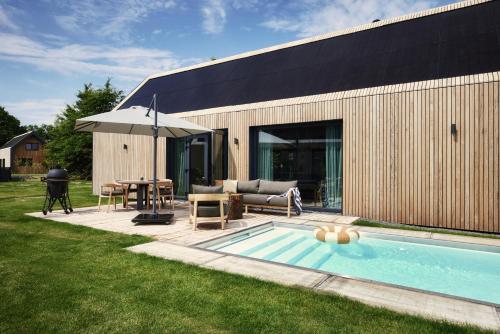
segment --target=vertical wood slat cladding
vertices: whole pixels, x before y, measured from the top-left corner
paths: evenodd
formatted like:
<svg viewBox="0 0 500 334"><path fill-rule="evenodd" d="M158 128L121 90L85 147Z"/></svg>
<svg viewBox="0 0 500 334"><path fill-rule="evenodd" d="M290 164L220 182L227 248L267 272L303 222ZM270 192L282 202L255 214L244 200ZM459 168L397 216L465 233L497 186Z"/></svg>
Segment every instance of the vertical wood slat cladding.
<svg viewBox="0 0 500 334"><path fill-rule="evenodd" d="M489 82L465 83L463 78L445 79L446 84L437 85L427 82L414 83L412 89L403 92L383 86L371 95L338 95L330 101L319 101L302 104L266 107L184 117L198 124L215 129L228 128L229 148L228 168L230 178L244 180L249 178L249 126L295 123L339 119L343 121L343 214L408 224L493 232L500 232L500 109L499 105L500 83L497 76ZM130 140L129 153L123 152L122 145L129 136L94 134L94 191L100 182L115 178L138 177L138 169L147 173L150 169L151 138ZM451 134L451 123L457 124L458 133L455 139ZM165 157L159 159L164 174ZM234 144L233 138L238 138L239 145ZM142 145L142 149L134 149L135 145ZM159 148L160 155L166 150Z"/></svg>
<svg viewBox="0 0 500 334"><path fill-rule="evenodd" d="M152 137L146 136L118 134L97 133L93 133L93 191L96 195L99 191L100 184L119 179L138 179L143 176L146 179L152 179L152 163L153 141ZM166 173L166 142L165 138L158 138L158 166L157 175L161 178L165 177ZM124 145L127 145L127 149L124 149Z"/></svg>

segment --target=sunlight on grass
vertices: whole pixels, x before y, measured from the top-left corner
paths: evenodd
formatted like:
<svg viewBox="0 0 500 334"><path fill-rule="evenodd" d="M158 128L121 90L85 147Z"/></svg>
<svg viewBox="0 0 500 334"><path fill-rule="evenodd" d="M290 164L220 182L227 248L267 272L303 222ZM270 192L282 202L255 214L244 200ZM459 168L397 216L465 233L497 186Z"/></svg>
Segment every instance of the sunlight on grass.
<svg viewBox="0 0 500 334"><path fill-rule="evenodd" d="M368 306L348 299L297 288L292 288L231 274L215 271L126 251L125 247L151 241L148 237L124 235L25 216L24 212L40 211L43 200L44 186L39 180L18 182L0 183L0 321L0 333L82 332L129 333L145 332L202 333L472 333L486 332L475 328L428 320ZM70 182L70 193L74 207L96 205L96 199L91 193L90 182Z"/></svg>

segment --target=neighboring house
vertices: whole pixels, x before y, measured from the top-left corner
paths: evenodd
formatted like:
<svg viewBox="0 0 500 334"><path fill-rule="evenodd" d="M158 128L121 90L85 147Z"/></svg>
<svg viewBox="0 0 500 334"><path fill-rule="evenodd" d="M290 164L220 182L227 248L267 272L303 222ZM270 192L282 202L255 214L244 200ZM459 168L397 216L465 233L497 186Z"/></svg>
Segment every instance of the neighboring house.
<svg viewBox="0 0 500 334"><path fill-rule="evenodd" d="M38 136L35 132L31 131L12 138L0 148L0 167L9 168L11 169L12 174L35 174L46 173L47 169L43 166L44 156L44 149L43 151L44 140Z"/></svg>
<svg viewBox="0 0 500 334"><path fill-rule="evenodd" d="M298 179L306 209L330 210L371 219L427 226L500 233L500 1L465 1L442 7L217 60L148 77L114 109L137 105L148 106L154 92L159 96L159 111L183 118L218 131L184 139L161 141L160 172L174 179L177 195L184 195L193 183L221 178L286 180ZM95 193L100 183L117 178L151 177L151 138L147 137L94 133L93 177Z"/></svg>

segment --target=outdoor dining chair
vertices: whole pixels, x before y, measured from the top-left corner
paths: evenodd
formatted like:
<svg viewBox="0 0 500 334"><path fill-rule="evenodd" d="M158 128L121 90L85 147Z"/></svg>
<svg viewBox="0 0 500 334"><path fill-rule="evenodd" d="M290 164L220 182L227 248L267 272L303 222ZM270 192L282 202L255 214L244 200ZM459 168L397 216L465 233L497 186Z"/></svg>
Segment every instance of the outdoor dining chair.
<svg viewBox="0 0 500 334"><path fill-rule="evenodd" d="M113 202L115 211L116 209L116 198L121 196L122 203L126 203L125 200L125 194L126 190L124 189L123 185L112 182L101 184L100 188L98 204L98 211L100 211L101 203L102 198L108 198L108 203L106 212L108 212L112 202Z"/></svg>
<svg viewBox="0 0 500 334"><path fill-rule="evenodd" d="M169 179L161 179L157 181L157 201L156 206L157 204L158 209L162 206L166 206L168 200L172 210L174 210L174 192L173 181ZM153 199L153 185L150 185L148 192L148 196L147 200L148 206L149 208Z"/></svg>

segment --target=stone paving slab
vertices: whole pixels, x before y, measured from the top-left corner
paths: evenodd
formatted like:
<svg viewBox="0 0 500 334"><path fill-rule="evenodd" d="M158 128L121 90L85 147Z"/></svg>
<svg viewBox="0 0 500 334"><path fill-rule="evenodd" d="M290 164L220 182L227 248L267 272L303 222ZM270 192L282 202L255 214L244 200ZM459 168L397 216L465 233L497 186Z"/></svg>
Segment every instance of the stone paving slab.
<svg viewBox="0 0 500 334"><path fill-rule="evenodd" d="M168 240L172 243L183 245L191 245L206 240L236 232L242 229L256 226L273 221L300 224L310 222L314 219L320 219L324 221L355 221L357 217L342 216L338 214L315 212L306 212L299 216L293 215L289 219L283 211L256 210L244 215L243 219L229 221L224 232L218 223L200 223L198 231L192 231L192 226L189 222L187 206L184 202L176 201L176 205L173 222L169 225L134 225L130 220L141 212L149 212L149 210L138 211L133 209L125 209L119 206L114 210L107 212L105 207L101 207L101 211L96 207L76 208L74 212L68 215L61 211L55 211L45 216L40 212L35 212L27 215L76 225L80 225L113 232L117 232L131 235L135 234L147 236L160 240ZM163 213L168 210L159 210Z"/></svg>
<svg viewBox="0 0 500 334"><path fill-rule="evenodd" d="M425 317L475 325L489 329L500 330L500 320L495 307L457 299L394 287L368 282L334 276L328 279L320 285L315 288L318 291L338 294L344 296L375 306L382 306L397 311L424 316Z"/></svg>
<svg viewBox="0 0 500 334"><path fill-rule="evenodd" d="M213 252L209 252L195 248L176 245L159 241L156 241L148 243L134 246L127 248L130 251L136 253L144 253L150 255L159 257L170 260L175 260L197 265L201 265L222 257L225 255Z"/></svg>
<svg viewBox="0 0 500 334"><path fill-rule="evenodd" d="M284 266L267 262L258 261L251 259L228 255L206 263L202 266L209 268L256 278L289 286L294 286L307 287L311 288L326 279L329 275L307 270Z"/></svg>
<svg viewBox="0 0 500 334"><path fill-rule="evenodd" d="M439 233L432 233L431 236L432 239L439 240L451 241L467 243L473 243L500 247L500 239L489 238L475 237L464 236L458 235Z"/></svg>

